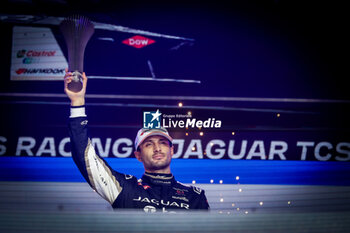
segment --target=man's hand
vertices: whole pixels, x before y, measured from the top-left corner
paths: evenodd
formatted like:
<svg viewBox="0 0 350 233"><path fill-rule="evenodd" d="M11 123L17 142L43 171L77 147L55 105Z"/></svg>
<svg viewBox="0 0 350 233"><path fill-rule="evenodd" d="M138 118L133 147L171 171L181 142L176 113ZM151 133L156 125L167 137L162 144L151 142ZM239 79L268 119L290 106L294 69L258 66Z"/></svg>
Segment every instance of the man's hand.
<svg viewBox="0 0 350 233"><path fill-rule="evenodd" d="M82 75L83 81L83 83L81 91L77 92L73 92L68 89L68 85L71 81L72 83L72 73L67 71L69 70L67 69L66 68L66 73L64 77L64 90L67 95L71 101L71 106L80 106L85 104L85 97L87 82L87 78L84 72Z"/></svg>

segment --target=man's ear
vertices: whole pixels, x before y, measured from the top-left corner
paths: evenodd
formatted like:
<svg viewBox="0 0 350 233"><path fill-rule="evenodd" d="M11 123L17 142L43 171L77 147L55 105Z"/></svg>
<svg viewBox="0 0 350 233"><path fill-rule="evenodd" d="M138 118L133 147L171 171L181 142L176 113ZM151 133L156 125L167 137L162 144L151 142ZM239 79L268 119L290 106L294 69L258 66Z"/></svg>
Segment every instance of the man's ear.
<svg viewBox="0 0 350 233"><path fill-rule="evenodd" d="M138 151L134 151L134 153L135 157L139 160L138 161L142 162L141 153Z"/></svg>
<svg viewBox="0 0 350 233"><path fill-rule="evenodd" d="M174 152L174 146L172 145L170 149L171 151L171 156L173 156Z"/></svg>

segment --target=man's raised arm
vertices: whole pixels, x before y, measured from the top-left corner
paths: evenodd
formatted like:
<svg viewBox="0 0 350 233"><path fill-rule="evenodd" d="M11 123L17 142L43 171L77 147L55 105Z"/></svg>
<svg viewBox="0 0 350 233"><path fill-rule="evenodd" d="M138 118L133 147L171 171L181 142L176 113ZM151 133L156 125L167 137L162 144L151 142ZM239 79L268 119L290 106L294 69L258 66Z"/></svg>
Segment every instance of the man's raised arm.
<svg viewBox="0 0 350 233"><path fill-rule="evenodd" d="M69 122L69 130L71 145L72 156L75 163L86 180L95 191L105 199L112 204L116 199L122 190L123 182L121 178L122 174L113 171L103 159L95 153L95 150L88 135L88 122L85 110L85 96L87 84L87 78L84 72L83 75L83 86L81 91L77 92L73 92L68 89L68 83L72 82L72 73L66 71L66 74L64 78L64 90L71 101L71 108Z"/></svg>

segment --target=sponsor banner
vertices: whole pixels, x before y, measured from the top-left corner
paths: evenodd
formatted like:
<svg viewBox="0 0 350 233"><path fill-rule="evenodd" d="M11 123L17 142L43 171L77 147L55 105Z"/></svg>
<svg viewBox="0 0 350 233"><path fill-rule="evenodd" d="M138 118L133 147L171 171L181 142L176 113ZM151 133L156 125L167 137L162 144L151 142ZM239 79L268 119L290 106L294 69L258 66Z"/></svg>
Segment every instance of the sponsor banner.
<svg viewBox="0 0 350 233"><path fill-rule="evenodd" d="M13 31L12 56L11 61L11 80L62 80L64 75L65 68L67 68L68 64L50 28L24 27L14 26Z"/></svg>
<svg viewBox="0 0 350 233"><path fill-rule="evenodd" d="M308 117L304 115L298 117L293 115L290 121L285 121L286 126L279 124L279 128L247 127L243 127L245 122L241 123L241 127L236 127L234 122L248 115L228 114L224 111L205 111L181 109L142 109L135 111L131 109L113 109L102 111L100 107L96 108L91 106L88 109L89 123L89 134L96 151L101 157L118 158L134 158L134 142L137 131L144 126L154 127L165 126L174 140L174 159L217 160L248 160L271 161L333 161L346 162L350 161L350 141L349 132L346 128L320 127L312 129L299 127L299 123L306 121L309 127L322 123L317 121L319 115ZM41 104L37 106L17 105L7 105L7 114L0 123L0 156L27 157L71 157L70 146L70 140L68 136L68 128L66 123L68 116L67 112L69 107L67 102L67 106L49 105L44 109ZM286 127L292 123L300 128ZM277 117L273 122L279 121ZM246 119L249 124L251 119ZM166 126L161 122L166 121ZM172 123L168 124L170 118Z"/></svg>
<svg viewBox="0 0 350 233"><path fill-rule="evenodd" d="M326 133L312 134L309 132L293 132L289 133L273 132L237 132L234 136L228 132L209 132L202 136L196 133L192 133L187 136L180 132L170 132L174 139L173 143L174 147L173 159L204 159L217 160L221 159L236 160L278 160L283 161L288 160L311 161L350 161L350 141L343 138L336 139ZM0 156L31 157L71 157L70 148L70 138L66 135L53 135L52 131L38 135L34 131L30 134L14 136L0 135ZM122 133L127 130L122 130L116 135L115 131L105 129L98 134L99 129L96 129L97 135L105 135L102 137L92 137L91 139L97 153L102 157L121 158L129 158L134 157L134 136L129 133Z"/></svg>

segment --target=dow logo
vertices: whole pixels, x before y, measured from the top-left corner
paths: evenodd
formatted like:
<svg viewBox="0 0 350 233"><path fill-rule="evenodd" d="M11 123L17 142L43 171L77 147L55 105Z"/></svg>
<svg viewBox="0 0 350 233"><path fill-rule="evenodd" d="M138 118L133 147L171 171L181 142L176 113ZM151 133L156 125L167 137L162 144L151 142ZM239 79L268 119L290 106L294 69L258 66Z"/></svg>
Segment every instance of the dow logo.
<svg viewBox="0 0 350 233"><path fill-rule="evenodd" d="M142 48L151 44L155 43L155 41L153 40L142 36L136 35L121 42L123 43L130 46L137 48Z"/></svg>

